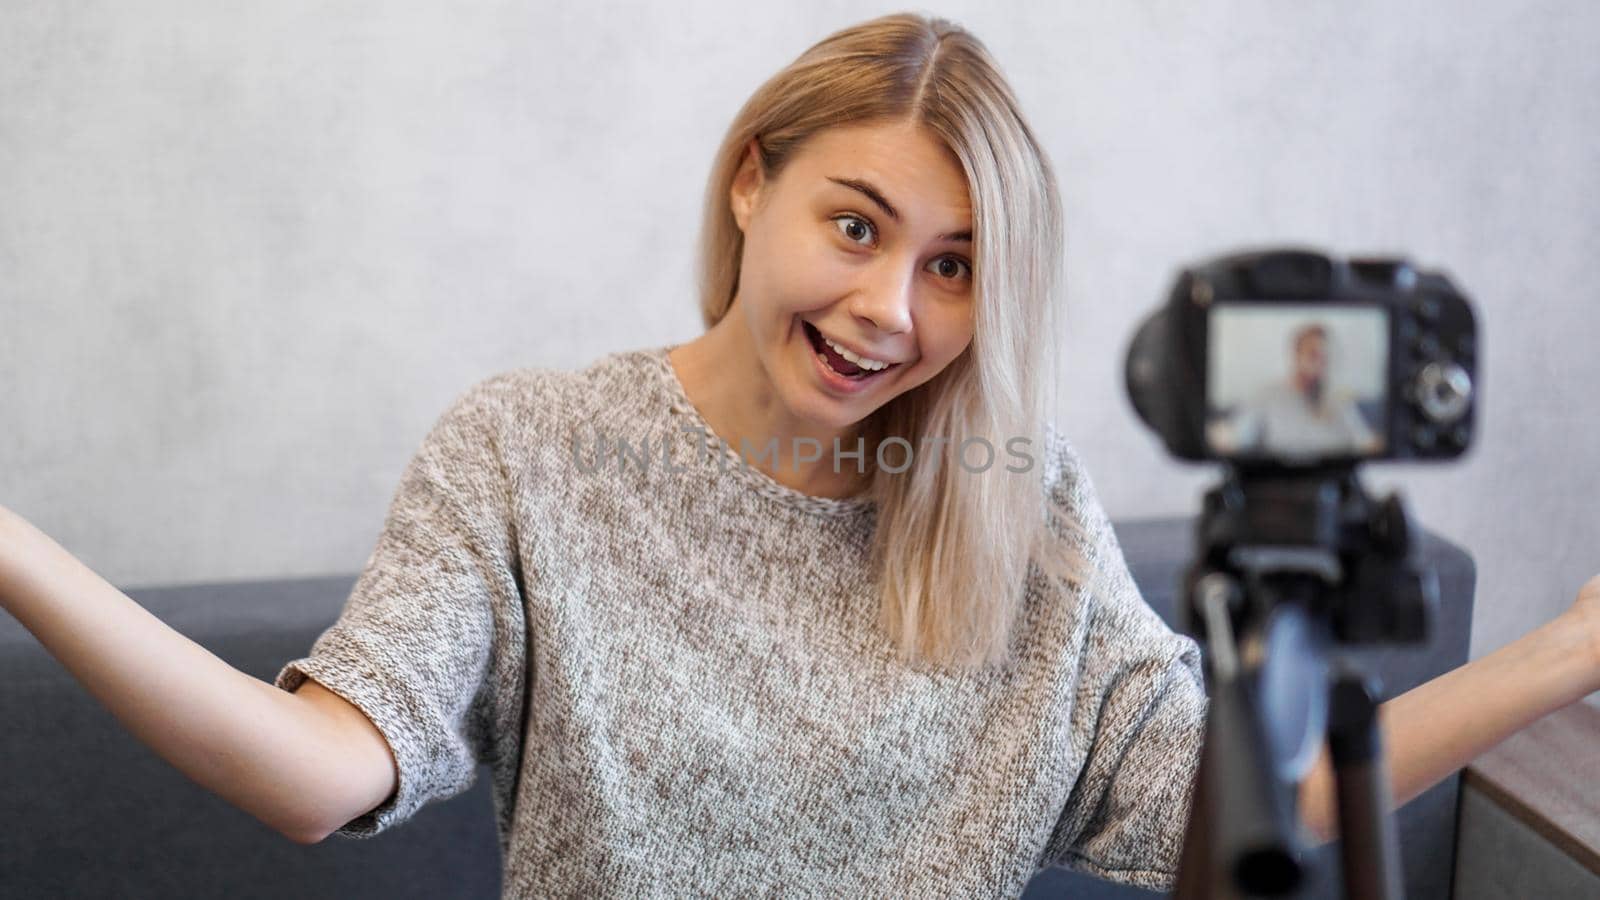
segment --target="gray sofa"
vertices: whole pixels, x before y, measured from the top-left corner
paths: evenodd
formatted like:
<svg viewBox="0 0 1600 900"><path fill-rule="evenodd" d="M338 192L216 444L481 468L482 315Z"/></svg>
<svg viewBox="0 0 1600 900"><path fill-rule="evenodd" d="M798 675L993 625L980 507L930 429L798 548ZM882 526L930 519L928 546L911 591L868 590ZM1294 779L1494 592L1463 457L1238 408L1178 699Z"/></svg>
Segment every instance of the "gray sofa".
<svg viewBox="0 0 1600 900"><path fill-rule="evenodd" d="M296 845L188 780L125 731L13 618L0 612L0 852L0 897L9 898L392 898L494 898L499 896L500 873L486 766L470 791L422 809L413 820L371 841L335 837L311 847ZM345 576L136 589L127 593L157 616L244 672L270 682L284 663L305 654L318 634L336 619L356 578ZM1439 572L1442 604L1429 645L1412 651L1380 650L1368 654L1391 696L1467 661L1474 583L1473 561L1459 548L1429 533L1423 536L1422 554ZM1453 777L1405 806L1398 816L1407 898L1448 898L1453 864L1458 779ZM1133 573L1150 605L1175 624L1174 592L1190 549L1192 520L1164 519L1116 524ZM1157 896L1054 868L1036 876L1024 897L1116 898ZM1333 845L1318 856L1337 877ZM1318 896L1337 897L1332 881Z"/></svg>

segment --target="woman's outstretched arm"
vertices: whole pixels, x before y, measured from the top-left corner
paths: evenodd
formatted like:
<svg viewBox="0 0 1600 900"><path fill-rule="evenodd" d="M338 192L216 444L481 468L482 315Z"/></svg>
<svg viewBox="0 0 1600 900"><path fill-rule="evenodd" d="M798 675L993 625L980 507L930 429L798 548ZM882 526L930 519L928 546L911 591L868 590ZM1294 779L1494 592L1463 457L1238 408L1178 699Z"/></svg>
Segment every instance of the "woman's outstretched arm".
<svg viewBox="0 0 1600 900"><path fill-rule="evenodd" d="M313 843L329 830L327 823L347 821L382 802L394 785L393 761L376 729L365 732L340 708L312 690L292 694L235 669L140 606L20 516L0 506L0 606L21 622L68 671L136 737L191 779L297 843Z"/></svg>
<svg viewBox="0 0 1600 900"><path fill-rule="evenodd" d="M1380 705L1379 715L1393 806L1404 804L1530 723L1600 689L1600 578L1599 574L1583 585L1575 603L1558 617L1492 653L1450 671ZM1313 769L1299 787L1301 818L1320 842L1338 837L1335 789L1330 756L1325 746Z"/></svg>

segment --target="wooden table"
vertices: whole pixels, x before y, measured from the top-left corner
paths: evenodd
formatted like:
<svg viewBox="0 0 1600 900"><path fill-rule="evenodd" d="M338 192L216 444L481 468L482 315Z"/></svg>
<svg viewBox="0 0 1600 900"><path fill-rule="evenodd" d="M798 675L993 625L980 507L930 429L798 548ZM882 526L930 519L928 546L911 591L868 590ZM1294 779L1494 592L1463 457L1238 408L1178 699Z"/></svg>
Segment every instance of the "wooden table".
<svg viewBox="0 0 1600 900"><path fill-rule="evenodd" d="M1579 701L1540 719L1475 760L1464 773L1462 820L1455 897L1525 896L1574 896L1593 897L1600 888L1600 708Z"/></svg>

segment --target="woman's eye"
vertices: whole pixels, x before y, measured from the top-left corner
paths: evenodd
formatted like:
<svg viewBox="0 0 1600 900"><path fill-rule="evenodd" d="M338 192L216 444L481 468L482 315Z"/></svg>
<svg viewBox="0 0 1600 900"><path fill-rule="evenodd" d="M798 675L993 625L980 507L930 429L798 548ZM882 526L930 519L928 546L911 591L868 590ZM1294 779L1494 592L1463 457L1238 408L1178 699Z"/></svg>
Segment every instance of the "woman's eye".
<svg viewBox="0 0 1600 900"><path fill-rule="evenodd" d="M946 256L935 259L931 265L935 266L935 272L943 277L953 278L961 274L964 269L969 278L972 274L970 264L957 257ZM954 272L946 271L945 264L951 264L954 268Z"/></svg>
<svg viewBox="0 0 1600 900"><path fill-rule="evenodd" d="M874 233L873 226L861 217L849 214L836 216L832 221L838 224L841 232L848 239L856 243L861 243L857 235L866 236Z"/></svg>

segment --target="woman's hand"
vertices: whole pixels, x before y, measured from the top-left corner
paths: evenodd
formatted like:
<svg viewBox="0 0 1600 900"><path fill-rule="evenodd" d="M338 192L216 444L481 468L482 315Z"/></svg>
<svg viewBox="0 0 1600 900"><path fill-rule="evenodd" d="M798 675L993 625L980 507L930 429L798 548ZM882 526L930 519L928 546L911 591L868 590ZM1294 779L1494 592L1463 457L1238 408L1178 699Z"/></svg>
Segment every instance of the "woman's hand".
<svg viewBox="0 0 1600 900"><path fill-rule="evenodd" d="M7 593L11 588L10 580L12 576L10 568L13 564L11 557L6 554L20 543L20 527L25 521L21 517L0 504L0 612L8 611L6 600Z"/></svg>
<svg viewBox="0 0 1600 900"><path fill-rule="evenodd" d="M41 546L55 546L49 543L50 539L28 520L5 506L0 505L0 613L13 612L10 601L17 592L24 590L23 582L37 573L42 564Z"/></svg>
<svg viewBox="0 0 1600 900"><path fill-rule="evenodd" d="M1576 599L1567 614L1572 616L1589 637L1589 645L1592 649L1592 660L1596 670L1600 672L1600 575L1596 575L1583 584L1580 588Z"/></svg>
<svg viewBox="0 0 1600 900"><path fill-rule="evenodd" d="M15 538L25 526L32 526L23 517L4 506L0 504L0 542Z"/></svg>

